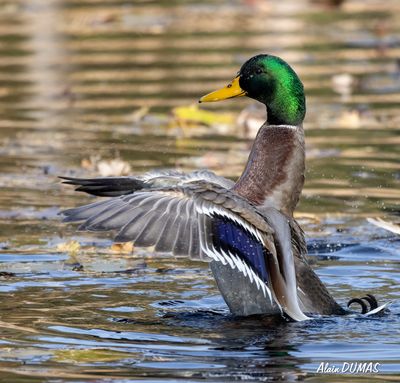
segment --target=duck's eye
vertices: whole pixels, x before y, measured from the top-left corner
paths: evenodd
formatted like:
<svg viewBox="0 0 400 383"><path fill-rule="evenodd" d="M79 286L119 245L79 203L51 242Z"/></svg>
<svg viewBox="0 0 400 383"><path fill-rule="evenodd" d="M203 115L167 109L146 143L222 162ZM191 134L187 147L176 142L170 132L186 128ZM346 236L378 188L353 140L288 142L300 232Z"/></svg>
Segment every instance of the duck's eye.
<svg viewBox="0 0 400 383"><path fill-rule="evenodd" d="M255 72L257 74L261 74L263 72L261 68L257 68Z"/></svg>

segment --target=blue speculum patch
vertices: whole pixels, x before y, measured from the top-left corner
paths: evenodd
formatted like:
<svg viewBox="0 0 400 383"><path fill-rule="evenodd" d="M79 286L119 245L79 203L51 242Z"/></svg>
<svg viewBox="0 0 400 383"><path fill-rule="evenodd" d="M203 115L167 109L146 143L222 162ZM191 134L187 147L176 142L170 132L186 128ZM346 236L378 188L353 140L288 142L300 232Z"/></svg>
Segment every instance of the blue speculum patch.
<svg viewBox="0 0 400 383"><path fill-rule="evenodd" d="M266 259L267 251L255 236L247 230L235 222L225 217L217 215L214 215L212 220L213 240L213 244L217 251L221 249L228 253L228 251L236 255L250 267L264 282L268 282L268 274L265 261Z"/></svg>

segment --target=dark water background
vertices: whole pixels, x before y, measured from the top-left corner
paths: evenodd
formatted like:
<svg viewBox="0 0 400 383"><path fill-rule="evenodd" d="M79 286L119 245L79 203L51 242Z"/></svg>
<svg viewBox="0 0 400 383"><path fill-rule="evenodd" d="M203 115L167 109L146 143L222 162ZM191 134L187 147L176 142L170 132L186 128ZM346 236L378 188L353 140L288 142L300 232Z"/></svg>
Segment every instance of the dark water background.
<svg viewBox="0 0 400 383"><path fill-rule="evenodd" d="M400 192L400 1L351 0L336 7L312 0L244 1L0 0L0 273L0 382L120 382L137 381L166 382L304 380L311 382L400 381L399 269L400 236L374 226L365 219L378 216L398 223ZM177 167L185 170L206 167L233 179L240 174L255 132L235 122L241 110L253 102L243 99L208 105L205 109L219 114L191 119L181 115L205 93L227 83L247 58L260 52L276 53L291 63L305 83L309 110L305 124L307 139L307 181L297 215L307 234L312 264L340 303L372 291L382 302L392 300L391 312L379 318L346 317L317 320L304 323L276 324L252 318L240 319L230 316L206 265L154 255L149 251L136 248L133 255L111 251L111 237L77 232L75 227L61 224L56 213L62 208L75 206L92 200L60 185L56 175L98 175L116 157L135 174L154 168ZM358 361L380 363L380 373L360 376L314 374L321 361L336 364Z"/></svg>

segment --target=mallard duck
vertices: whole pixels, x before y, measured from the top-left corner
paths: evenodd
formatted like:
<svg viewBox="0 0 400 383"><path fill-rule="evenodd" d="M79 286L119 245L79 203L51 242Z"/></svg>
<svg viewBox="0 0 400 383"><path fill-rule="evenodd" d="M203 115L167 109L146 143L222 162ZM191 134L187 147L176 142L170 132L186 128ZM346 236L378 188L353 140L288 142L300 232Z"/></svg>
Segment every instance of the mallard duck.
<svg viewBox="0 0 400 383"><path fill-rule="evenodd" d="M201 170L186 174L176 171L156 171L137 176L81 179L63 177L64 183L77 186L76 190L110 199L63 211L65 222L81 221L80 230L98 231L117 230L115 242L134 241L135 246L154 247L155 251L209 262L218 287L231 312L240 316L256 314L279 314L296 321L306 320L313 314L330 315L347 313L335 300L307 262L307 251L303 231L293 217L293 212L298 202L304 181L305 159L303 121L306 111L305 95L302 83L292 68L279 57L263 54L254 57L245 62L237 75L226 87L203 96L199 102L211 102L246 96L263 103L267 109L267 121L259 128L244 171L236 183L206 170ZM366 297L372 308L376 304Z"/></svg>

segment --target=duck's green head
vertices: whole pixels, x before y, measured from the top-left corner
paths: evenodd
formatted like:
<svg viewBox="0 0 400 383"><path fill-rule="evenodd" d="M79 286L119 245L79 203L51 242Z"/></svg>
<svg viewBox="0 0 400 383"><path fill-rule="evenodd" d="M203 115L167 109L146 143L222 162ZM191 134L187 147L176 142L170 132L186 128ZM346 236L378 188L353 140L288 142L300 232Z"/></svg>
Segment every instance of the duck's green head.
<svg viewBox="0 0 400 383"><path fill-rule="evenodd" d="M283 60L278 57L270 55L262 54L253 57L243 64L237 77L229 84L226 87L206 95L201 98L199 102L208 102L217 101L242 96L247 96L257 100L266 105L268 116L268 123L276 125L282 124L289 125L296 125L301 124L305 116L305 110L306 112L304 89L302 84L299 78L292 68Z"/></svg>

